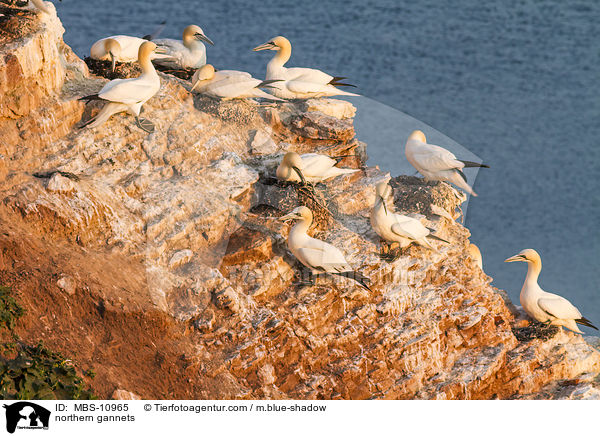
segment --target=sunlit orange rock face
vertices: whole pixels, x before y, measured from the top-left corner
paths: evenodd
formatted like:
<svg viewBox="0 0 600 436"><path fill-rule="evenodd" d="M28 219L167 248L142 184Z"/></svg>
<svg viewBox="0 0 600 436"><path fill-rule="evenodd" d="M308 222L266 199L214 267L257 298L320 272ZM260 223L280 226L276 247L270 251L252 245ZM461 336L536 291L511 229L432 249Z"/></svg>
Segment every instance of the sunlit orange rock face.
<svg viewBox="0 0 600 436"><path fill-rule="evenodd" d="M93 75L62 41L63 28L56 16L29 13L32 25L0 40L0 285L10 285L27 311L15 329L19 336L29 343L43 342L72 360L82 373L92 368L97 375L88 381L101 398L431 399L552 398L598 398L597 375L600 368L600 354L579 336L564 331L549 339L519 342L512 329L527 324L522 314L477 266L468 253L469 231L455 220L461 201L449 186L406 176L393 179L395 209L416 216L450 244L435 242L438 252L412 245L392 264L379 259L380 241L368 223L377 183L390 177L375 167L365 167L368 146L358 141L353 126L354 107L345 101L321 100L266 105L243 101L222 102L189 94L189 83L161 73L162 90L146 104L143 115L156 125L152 136L137 128L128 114L115 115L100 128L79 130L78 125L98 110L99 104L85 105L76 98L97 92L107 80ZM339 247L351 264L371 278L370 292L344 277L321 277L309 284L305 270L285 246L289 225L276 219L301 204L311 207L316 218L310 233ZM275 169L285 151L318 152L332 156L346 156L339 165L363 170L307 189L274 180Z"/></svg>

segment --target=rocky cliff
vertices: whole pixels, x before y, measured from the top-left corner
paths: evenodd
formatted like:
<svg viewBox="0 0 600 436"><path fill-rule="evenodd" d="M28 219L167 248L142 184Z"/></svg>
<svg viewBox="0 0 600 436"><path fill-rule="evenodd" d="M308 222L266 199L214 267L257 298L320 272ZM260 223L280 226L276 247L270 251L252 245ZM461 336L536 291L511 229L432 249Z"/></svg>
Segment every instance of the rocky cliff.
<svg viewBox="0 0 600 436"><path fill-rule="evenodd" d="M575 334L562 332L549 339L519 342L512 330L528 323L503 292L495 288L467 253L469 231L454 220L461 201L447 185L404 176L393 180L395 208L418 216L451 244L438 244L439 252L413 246L392 264L378 258L380 244L368 220L376 182L390 178L377 168L365 168L367 146L357 140L353 127L354 106L344 101L324 100L267 105L244 101L222 102L189 94L188 82L161 73L162 91L145 105L144 116L155 122L156 132L150 135L137 128L129 115L117 115L100 128L79 130L77 125L99 107L78 102L77 97L98 91L106 80L89 74L86 66L62 41L63 28L57 16L26 12L3 17L0 51L0 284L11 286L26 313L14 330L27 343L42 343L70 358L83 375L94 369L96 377L86 379L101 399L136 394L143 398L216 399L272 398L369 399L599 398L600 353ZM285 247L288 226L275 219L300 204L310 205L318 217L311 233L343 249L350 263L371 278L371 293L345 278L320 278L313 284L307 283L300 264ZM282 154L288 150L346 156L341 165L362 170L317 186L313 192L273 180L275 168Z"/></svg>

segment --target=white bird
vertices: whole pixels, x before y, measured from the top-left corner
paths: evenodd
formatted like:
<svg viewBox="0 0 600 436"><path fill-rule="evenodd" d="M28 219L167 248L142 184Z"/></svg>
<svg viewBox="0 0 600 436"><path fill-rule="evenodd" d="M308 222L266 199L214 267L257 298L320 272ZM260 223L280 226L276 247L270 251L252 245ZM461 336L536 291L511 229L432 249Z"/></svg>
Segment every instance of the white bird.
<svg viewBox="0 0 600 436"><path fill-rule="evenodd" d="M90 58L98 60L111 60L112 64L112 71L114 71L116 62L134 62L138 60L139 47L147 40L141 38L123 35L115 35L109 37L103 38L95 42L90 49Z"/></svg>
<svg viewBox="0 0 600 436"><path fill-rule="evenodd" d="M340 250L334 246L326 242L310 237L307 233L313 219L313 215L309 208L303 206L299 206L290 213L280 218L281 221L285 221L294 220L298 221L292 228L289 233L287 241L289 249L300 262L311 270L312 274L316 276L326 273L343 276L354 280L367 289L370 290L366 283L370 280L359 272L354 270L349 264Z"/></svg>
<svg viewBox="0 0 600 436"><path fill-rule="evenodd" d="M45 2L42 0L31 0L32 3L39 9L44 12L48 14L50 14L50 10L46 7Z"/></svg>
<svg viewBox="0 0 600 436"><path fill-rule="evenodd" d="M388 210L386 202L392 193L392 189L387 182L383 181L376 185L376 196L374 205L370 215L371 226L380 237L387 242L398 243L401 250L414 242L427 248L437 251L427 238L448 242L432 234L430 230L426 227L417 219ZM399 255L390 256L386 253L381 256L394 261Z"/></svg>
<svg viewBox="0 0 600 436"><path fill-rule="evenodd" d="M271 100L284 101L259 89L261 87L268 87L273 81L263 81L253 78L249 73L233 70L225 70L215 71L214 67L210 64L206 64L196 71L192 77L192 86L191 91L195 91L225 100L237 98L263 98Z"/></svg>
<svg viewBox="0 0 600 436"><path fill-rule="evenodd" d="M413 167L428 180L433 180L449 182L475 196L478 196L467 183L466 175L461 170L466 167L478 167L489 168L489 166L474 162L461 160L457 159L455 155L446 149L439 146L427 143L424 133L419 130L415 130L409 137L406 143L405 150L406 157Z"/></svg>
<svg viewBox="0 0 600 436"><path fill-rule="evenodd" d="M171 39L159 39L153 40L157 45L164 48L166 56L155 60L155 63L168 68L177 69L199 68L206 64L206 48L202 41L206 42L214 46L214 44L204 33L200 27L196 25L190 25L185 28L183 32L182 41Z"/></svg>
<svg viewBox="0 0 600 436"><path fill-rule="evenodd" d="M520 303L527 314L537 321L544 323L548 323L552 325L563 326L577 333L582 333L576 324L581 324L598 330L589 320L583 317L578 309L566 299L558 295L546 292L539 286L537 281L542 268L541 258L535 250L531 249L524 249L520 253L505 260L505 262L528 262L528 269L526 278L520 293Z"/></svg>
<svg viewBox="0 0 600 436"><path fill-rule="evenodd" d="M254 48L253 51L270 50L276 50L276 54L267 66L266 80L281 80L281 82L274 83L270 92L277 97L291 99L321 97L341 95L352 96L357 96L357 94L346 92L335 87L338 86L354 86L342 82L346 77L334 77L319 70L307 68L288 68L284 67L285 63L290 59L291 53L291 43L284 36L278 36L265 43Z"/></svg>
<svg viewBox="0 0 600 436"><path fill-rule="evenodd" d="M116 79L107 83L98 94L87 96L79 99L89 101L99 99L109 101L96 116L81 127L97 127L106 121L114 114L124 111L128 111L135 116L136 125L149 133L153 133L154 127L150 121L139 118L142 105L158 92L160 88L160 79L151 61L154 56L162 51L152 42L146 41L139 47L138 60L143 73L137 78L125 79Z"/></svg>
<svg viewBox="0 0 600 436"><path fill-rule="evenodd" d="M281 162L276 171L276 175L278 179L299 183L307 183L305 182L317 183L339 175L350 174L361 170L358 169L340 168L335 166L339 161L324 155L311 153L300 155L294 152L288 152L283 157Z"/></svg>
<svg viewBox="0 0 600 436"><path fill-rule="evenodd" d="M482 257L480 249L474 244L470 242L467 248L469 255L475 262L479 268L483 271Z"/></svg>

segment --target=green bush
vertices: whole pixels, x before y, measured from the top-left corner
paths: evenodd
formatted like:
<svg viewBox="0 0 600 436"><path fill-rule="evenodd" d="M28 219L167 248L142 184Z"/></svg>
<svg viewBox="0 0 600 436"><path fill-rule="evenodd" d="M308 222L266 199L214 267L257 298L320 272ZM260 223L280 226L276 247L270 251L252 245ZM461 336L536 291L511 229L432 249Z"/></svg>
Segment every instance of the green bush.
<svg viewBox="0 0 600 436"><path fill-rule="evenodd" d="M77 399L82 400L95 399L92 391L87 388L83 379L77 376L75 369L72 365L57 353L51 352L40 343L35 347L19 344L15 346L20 349L16 358L8 360L0 357L0 399L11 399L22 400L41 399L56 400Z"/></svg>
<svg viewBox="0 0 600 436"><path fill-rule="evenodd" d="M0 399L28 400L37 399L62 400L71 399L87 400L95 398L91 390L87 388L82 378L77 375L74 367L59 354L46 349L41 343L35 346L24 345L12 331L15 326L16 320L23 315L24 310L11 295L11 291L9 287L0 286L0 329L7 328L12 336L12 341L0 345ZM16 357L6 358L7 354Z"/></svg>
<svg viewBox="0 0 600 436"><path fill-rule="evenodd" d="M3 286L0 286L0 328L4 327L10 330L14 328L17 319L24 314L24 310L11 295L11 288Z"/></svg>

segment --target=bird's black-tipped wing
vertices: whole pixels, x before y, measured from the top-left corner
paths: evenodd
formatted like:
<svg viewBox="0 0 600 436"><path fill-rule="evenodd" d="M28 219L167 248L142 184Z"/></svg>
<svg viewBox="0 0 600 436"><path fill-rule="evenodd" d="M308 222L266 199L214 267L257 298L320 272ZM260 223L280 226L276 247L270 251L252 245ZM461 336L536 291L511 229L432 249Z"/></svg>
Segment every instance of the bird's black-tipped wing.
<svg viewBox="0 0 600 436"><path fill-rule="evenodd" d="M462 162L465 166L467 168L473 167L490 168L488 165L482 164L476 162L461 160L458 161Z"/></svg>
<svg viewBox="0 0 600 436"><path fill-rule="evenodd" d="M450 242L433 234L428 234L427 237L432 239L440 241L445 243L450 244Z"/></svg>
<svg viewBox="0 0 600 436"><path fill-rule="evenodd" d="M341 86L352 87L356 88L356 86L351 84L343 83L341 82L346 79L348 78L344 77L334 77L329 83L330 85L337 86Z"/></svg>
<svg viewBox="0 0 600 436"><path fill-rule="evenodd" d="M370 279L362 274L361 272L357 271L345 271L341 272L331 273L355 280L358 283L366 289L370 291L372 290L367 285L370 281Z"/></svg>
<svg viewBox="0 0 600 436"><path fill-rule="evenodd" d="M576 323L598 330L598 328L593 325L590 320L589 320L584 317L575 320L576 322Z"/></svg>
<svg viewBox="0 0 600 436"><path fill-rule="evenodd" d="M98 100L102 100L102 98L100 98L98 94L91 94L93 95L83 96L85 97L81 97L77 100L84 101L87 103L91 101Z"/></svg>

